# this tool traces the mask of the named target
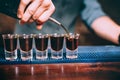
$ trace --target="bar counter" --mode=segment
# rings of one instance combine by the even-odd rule
[[[1,65],[0,68],[0,80],[119,80],[120,78],[120,63],[118,62],[108,62],[104,63],[70,63],[66,64],[68,63],[62,64],[28,64],[26,65],[27,64],[15,65]]]
[[[48,59],[44,61],[33,60],[29,62],[23,62],[18,60],[16,61],[6,61],[0,56],[1,57],[0,62],[0,80],[119,80],[120,78],[120,47],[118,46],[79,46],[79,51],[78,59],[69,60],[69,59],[64,58],[60,60],[54,60]],[[1,55],[3,55],[2,52]]]

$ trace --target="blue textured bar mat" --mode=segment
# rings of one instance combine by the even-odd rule
[[[0,50],[1,53],[0,58],[0,62],[1,66],[3,64],[46,64],[61,63],[89,63],[93,62],[91,63],[98,62],[120,62],[120,47],[118,46],[79,46],[78,51],[78,58],[76,59],[67,59],[65,56],[65,50],[64,53],[64,57],[61,59],[51,59],[50,56],[50,52],[49,54],[49,58],[44,60],[36,60],[35,58],[31,60],[27,61],[22,61],[18,56],[18,59],[14,61],[8,61],[4,59],[4,54],[3,50]],[[35,51],[33,53],[35,56]],[[20,57],[20,54],[19,55]]]

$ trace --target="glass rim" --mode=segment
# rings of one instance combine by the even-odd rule
[[[50,34],[50,37],[64,37],[65,35],[66,34],[55,33],[54,34]]]
[[[80,36],[80,34],[78,33],[69,33],[69,35],[67,34],[65,34],[65,37],[70,38],[79,38]]]
[[[21,38],[33,38],[33,34],[19,34],[18,37]]]
[[[18,38],[18,34],[2,34],[3,39],[6,38]]]
[[[36,34],[35,33],[34,38],[47,38],[51,35],[47,34]]]

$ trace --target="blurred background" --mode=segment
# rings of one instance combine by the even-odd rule
[[[78,33],[80,33],[79,45],[109,45],[114,44],[110,42],[103,39],[102,39],[89,31],[85,26],[84,24],[80,19],[79,17],[76,23],[75,31]],[[118,24],[120,24],[120,0],[98,0],[102,7],[105,12]],[[16,20],[10,17],[3,14],[0,14],[0,33],[4,34],[5,33],[13,33],[14,31]],[[2,41],[1,36],[0,38],[0,42]],[[0,45],[2,45],[2,43],[0,43]]]

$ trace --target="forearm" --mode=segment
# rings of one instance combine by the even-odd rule
[[[17,17],[17,11],[19,4],[20,0],[0,0],[0,13],[3,13],[12,17],[18,18]]]
[[[120,29],[119,25],[118,25],[108,17],[107,16],[104,16],[100,17],[94,21],[91,25],[92,28],[97,35],[103,38],[112,42],[116,44],[119,44],[118,39],[118,37],[120,33]]]

